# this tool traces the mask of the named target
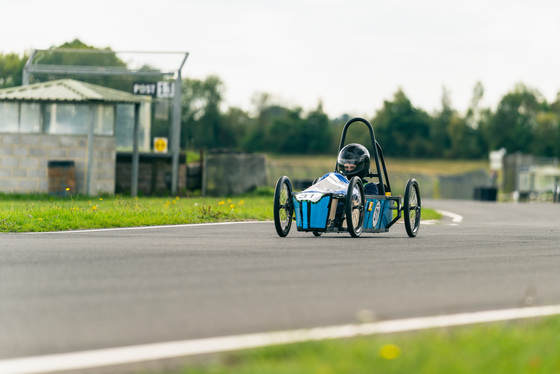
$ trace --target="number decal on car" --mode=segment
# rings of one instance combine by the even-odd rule
[[[379,220],[381,208],[381,205],[379,201],[376,201],[375,206],[374,213],[373,211],[372,226],[373,228],[377,228],[377,224]]]

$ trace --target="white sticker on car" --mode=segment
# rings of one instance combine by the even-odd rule
[[[380,201],[376,201],[375,206],[374,213],[373,211],[372,226],[373,228],[377,228],[377,224],[379,220],[380,215],[381,207]]]

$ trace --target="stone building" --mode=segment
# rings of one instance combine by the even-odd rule
[[[150,150],[150,97],[133,95],[129,93],[73,80],[65,79],[0,90],[0,193],[45,193],[49,191],[49,166],[66,161],[74,166],[75,192],[86,195],[115,194],[116,150],[118,143],[132,144],[134,129],[138,132],[138,150]]]

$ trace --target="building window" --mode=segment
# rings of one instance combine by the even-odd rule
[[[20,129],[19,129],[21,133],[40,133],[41,131],[40,103],[21,103],[20,108]]]
[[[116,104],[116,119],[115,128],[116,146],[118,150],[125,151],[133,150],[133,136],[135,117],[135,108],[134,104]],[[150,150],[150,135],[151,103],[141,103],[139,113],[138,144],[139,150],[149,152]]]
[[[134,126],[134,105],[126,104],[117,104],[116,109],[117,113],[116,134],[116,145],[118,149],[132,149],[133,143],[133,135],[132,137]]]
[[[114,105],[94,104],[71,104],[51,103],[44,105],[44,132],[48,134],[87,135],[90,124],[93,122],[94,130],[94,134],[110,136],[114,134],[115,120],[115,114]]]
[[[111,136],[114,134],[115,122],[115,109],[114,105],[96,105],[95,107],[96,115],[94,116],[95,120],[94,127],[94,133],[97,135],[104,135]]]
[[[115,135],[115,125],[118,114],[114,104],[85,104],[51,103],[11,102],[0,102],[0,133],[39,133],[65,135],[87,135],[93,125],[94,135],[111,136]]]
[[[44,132],[48,134],[84,135],[88,134],[88,126],[92,121],[92,112],[89,105],[51,103],[44,106]]]
[[[0,102],[0,132],[18,132],[19,112],[19,103],[5,102]]]

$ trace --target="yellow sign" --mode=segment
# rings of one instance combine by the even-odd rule
[[[154,152],[157,153],[167,153],[168,151],[168,138],[164,137],[155,137],[154,140]]]

